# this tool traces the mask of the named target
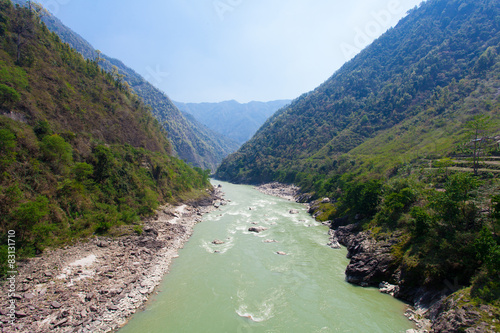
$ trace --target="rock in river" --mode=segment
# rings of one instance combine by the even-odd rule
[[[258,233],[262,232],[266,230],[267,230],[269,229],[265,227],[261,227],[261,226],[259,227],[250,227],[248,230],[248,231]]]

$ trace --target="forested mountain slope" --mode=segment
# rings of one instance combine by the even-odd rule
[[[359,163],[372,163],[371,173],[382,173],[415,155],[417,151],[420,155],[449,152],[459,143],[464,123],[475,115],[484,112],[497,115],[494,107],[498,78],[489,74],[496,65],[500,35],[500,7],[497,0],[431,0],[421,4],[420,8],[412,10],[395,28],[391,29],[344,66],[318,88],[301,96],[266,122],[253,138],[236,153],[227,158],[216,174],[221,178],[237,182],[262,182],[272,180],[298,182],[310,176],[334,174]],[[465,100],[470,100],[470,107],[462,107]],[[486,88],[477,91],[482,83]]]
[[[181,111],[192,115],[202,123],[211,129],[226,136],[235,141],[240,145],[248,141],[263,124],[270,117],[281,108],[290,103],[290,100],[280,100],[268,102],[258,102],[254,101],[242,104],[234,101],[226,101],[218,103],[189,103],[173,102]]]
[[[102,70],[95,61],[85,60],[82,55],[61,42],[57,35],[49,31],[36,14],[23,7],[14,7],[9,0],[0,0],[0,235],[7,237],[8,230],[16,230],[16,251],[19,256],[34,254],[48,246],[57,246],[94,233],[107,234],[139,227],[140,217],[150,215],[161,203],[174,202],[186,197],[203,194],[209,185],[208,174],[200,169],[195,170],[171,154],[171,147],[164,130],[145,105],[117,76]],[[0,276],[6,263],[6,244],[0,246],[2,262]]]
[[[124,75],[123,78],[145,103],[151,106],[153,115],[158,119],[165,129],[175,154],[185,161],[201,168],[214,170],[227,155],[237,149],[238,145],[227,138],[211,130],[193,119],[182,114],[171,101],[168,96],[156,88],[141,76],[118,60],[109,57],[101,53],[99,65],[107,71],[112,73],[114,65],[119,75]],[[56,32],[63,42],[67,43],[83,55],[87,59],[94,60],[98,58],[96,50],[80,36],[67,27],[58,19],[42,8],[40,12],[43,21],[51,31]],[[14,0],[13,2],[25,5],[27,0]]]

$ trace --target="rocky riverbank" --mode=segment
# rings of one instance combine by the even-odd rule
[[[350,262],[345,271],[347,281],[356,285],[378,287],[381,292],[389,294],[412,305],[408,307],[405,315],[417,325],[418,329],[408,331],[408,333],[441,332],[498,332],[491,324],[500,322],[500,314],[496,308],[484,305],[475,305],[468,299],[467,294],[460,291],[457,282],[445,281],[442,288],[436,290],[423,287],[412,287],[405,284],[405,268],[399,266],[393,254],[393,249],[404,235],[396,233],[375,238],[371,235],[370,231],[363,231],[359,223],[354,223],[346,217],[324,222],[331,228],[329,234],[329,246],[335,249],[341,245],[347,247]],[[331,200],[327,197],[309,203],[309,212],[315,219],[325,215],[323,210],[330,209]],[[361,217],[356,216],[354,222],[360,221]]]
[[[294,185],[289,185],[276,182],[272,183],[266,184],[254,187],[260,192],[269,195],[282,198],[291,201],[298,201],[299,198],[300,188]]]
[[[165,206],[158,210],[155,216],[145,221],[142,233],[115,238],[94,237],[85,242],[59,249],[46,252],[41,256],[23,261],[18,263],[18,275],[16,279],[16,291],[12,298],[7,292],[0,293],[0,331],[5,332],[110,332],[125,324],[130,316],[143,306],[168,271],[172,261],[191,235],[194,227],[201,219],[204,214],[216,209],[214,204],[224,202],[221,191],[216,188],[210,198],[176,207]],[[9,315],[9,304],[15,300],[15,322],[11,325]],[[2,289],[7,291],[7,285],[3,284]]]
[[[418,288],[404,286],[401,276],[405,275],[401,268],[394,264],[395,260],[392,253],[392,247],[398,243],[398,238],[402,235],[394,234],[379,240],[375,240],[368,231],[363,231],[357,223],[348,225],[336,227],[332,236],[348,249],[348,257],[351,261],[346,270],[346,281],[362,286],[370,286],[379,287],[380,291],[412,304],[413,306],[408,308],[405,314],[408,318],[416,323],[418,329],[408,331],[413,333],[435,332],[433,333],[456,332],[481,333],[497,331],[482,319],[487,318],[499,317],[494,308],[484,305],[478,307],[474,305],[462,294],[450,282],[448,286],[440,290],[434,290],[422,287]],[[332,225],[337,224],[333,220]]]

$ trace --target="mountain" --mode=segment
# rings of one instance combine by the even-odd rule
[[[302,191],[301,200],[310,202],[310,213],[335,230],[333,235],[348,248],[351,261],[346,270],[346,281],[364,286],[395,285],[395,296],[417,306],[426,318],[432,320],[431,332],[500,332],[500,55],[500,8],[498,0],[429,0],[413,10],[394,27],[380,37],[316,89],[299,97],[268,120],[249,141],[222,163],[215,175],[220,179],[243,183],[284,182],[299,185]]]
[[[290,100],[280,100],[268,102],[258,102],[254,101],[243,104],[233,100],[216,103],[189,103],[173,102],[181,111],[192,115],[203,124],[214,131],[220,133],[241,145],[248,141],[263,124],[270,117],[278,110],[291,102]]]
[[[177,202],[183,198],[205,196],[209,186],[208,173],[198,168],[194,169],[174,156],[164,129],[137,95],[115,75],[101,69],[96,61],[87,60],[47,29],[36,14],[23,7],[14,7],[9,0],[0,0],[0,235],[7,237],[9,230],[16,230],[16,256],[33,255],[47,247],[58,246],[92,234],[113,235],[130,232],[139,227],[140,218],[151,215],[160,204]],[[4,275],[7,261],[7,245],[3,243],[0,247],[0,275]]]
[[[156,88],[133,70],[125,65],[121,61],[109,57],[101,53],[99,65],[108,72],[117,71],[135,92],[143,99],[146,104],[151,106],[153,115],[159,120],[164,127],[172,144],[172,148],[175,154],[187,162],[204,169],[215,170],[224,157],[238,148],[236,143],[213,131],[191,118],[187,117],[179,111],[166,94]],[[96,50],[80,36],[67,27],[58,19],[42,8],[38,8],[42,19],[49,29],[59,35],[62,41],[68,44],[83,55],[86,59],[95,60],[98,56]],[[13,2],[23,5],[27,4],[27,0],[14,0]]]
[[[303,95],[269,119],[250,141],[236,153],[227,158],[217,172],[219,178],[236,182],[263,182],[274,180],[297,182],[310,174],[321,175],[335,173],[348,163],[373,163],[372,173],[382,173],[411,158],[417,150],[421,155],[435,151],[435,145],[439,146],[439,153],[452,151],[459,140],[462,125],[474,115],[484,111],[494,115],[493,109],[483,103],[495,103],[496,91],[484,91],[482,97],[476,97],[478,85],[489,81],[494,86],[494,77],[488,77],[488,71],[495,63],[499,40],[498,3],[494,1],[426,1],[369,46],[315,90]],[[463,103],[468,99],[473,99],[480,104],[465,108]],[[383,141],[391,145],[379,145]]]

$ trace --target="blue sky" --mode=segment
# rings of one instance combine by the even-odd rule
[[[317,87],[372,40],[394,25],[412,8],[419,4],[422,0],[354,0],[348,1],[326,0],[133,0],[39,0],[44,5],[67,25],[86,39],[96,48],[108,55],[119,59],[145,77],[174,100],[185,102],[215,102],[234,99],[240,102],[293,99]]]

